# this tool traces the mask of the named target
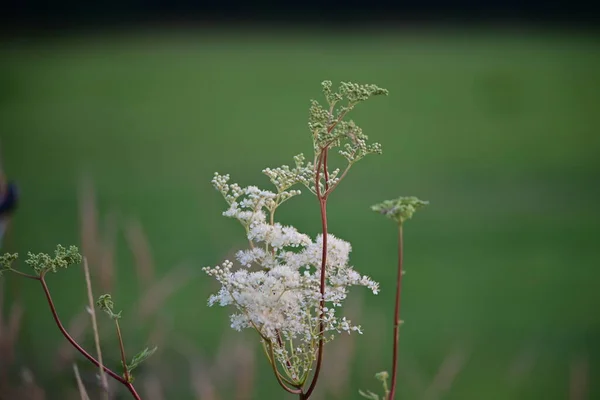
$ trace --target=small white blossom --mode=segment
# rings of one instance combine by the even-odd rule
[[[264,249],[258,247],[251,249],[238,251],[236,254],[236,258],[240,263],[242,265],[246,267],[250,266],[254,263],[260,263],[267,255]]]

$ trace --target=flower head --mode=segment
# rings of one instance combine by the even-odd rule
[[[427,201],[423,201],[415,197],[400,197],[393,200],[387,200],[381,203],[371,206],[372,210],[384,215],[400,224],[411,218],[418,209],[430,203]]]

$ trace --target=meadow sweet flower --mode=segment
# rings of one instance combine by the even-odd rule
[[[324,107],[316,101],[311,102],[309,122],[315,156],[308,162],[302,153],[294,157],[294,166],[266,168],[262,171],[275,187],[274,191],[262,190],[255,186],[242,187],[235,183],[230,183],[230,176],[215,173],[211,183],[222,195],[228,206],[222,215],[239,220],[245,231],[249,247],[236,253],[236,264],[225,260],[221,265],[203,268],[205,272],[221,284],[220,290],[209,297],[208,305],[232,306],[235,311],[230,317],[231,327],[236,330],[252,328],[259,334],[267,357],[279,384],[288,392],[300,395],[300,399],[308,400],[317,382],[322,361],[324,343],[334,339],[337,334],[355,332],[362,333],[362,329],[343,315],[341,309],[351,286],[364,286],[377,295],[380,285],[369,277],[356,271],[350,263],[351,244],[329,233],[327,229],[326,203],[329,196],[346,175],[352,165],[367,155],[382,153],[379,143],[367,143],[368,138],[353,121],[345,121],[344,117],[358,104],[373,96],[387,94],[387,91],[376,86],[342,83],[337,91],[333,91],[331,82],[325,81],[322,85],[328,106]],[[313,238],[275,220],[276,210],[286,201],[302,193],[294,188],[299,183],[319,199],[323,232]],[[347,164],[344,169],[328,169],[328,152],[336,147]],[[313,368],[315,372],[308,387],[303,388]]]
[[[236,252],[237,267],[228,259],[218,266],[204,268],[205,272],[216,279],[221,285],[220,290],[209,298],[208,305],[233,306],[237,311],[230,316],[231,327],[237,331],[252,327],[271,346],[276,359],[284,366],[296,362],[294,376],[306,374],[313,362],[320,331],[319,307],[321,299],[320,287],[323,244],[323,235],[318,235],[314,240],[291,226],[285,226],[277,222],[272,224],[267,223],[265,211],[270,212],[271,201],[277,201],[277,195],[254,187],[241,188],[237,185],[228,185],[229,176],[215,175],[215,180],[222,189],[225,199],[230,199],[229,210],[223,215],[238,219],[245,228],[250,248]],[[351,286],[363,286],[378,294],[378,283],[356,271],[349,263],[349,256],[352,248],[349,242],[328,233],[325,300],[326,306],[322,320],[327,340],[332,340],[336,333],[362,332],[361,327],[354,324],[339,312]],[[231,187],[235,187],[235,194],[231,195]],[[245,196],[238,204],[236,199]]]

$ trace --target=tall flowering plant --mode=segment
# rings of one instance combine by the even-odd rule
[[[268,361],[279,384],[283,389],[304,399],[309,399],[316,386],[322,365],[324,344],[332,340],[340,333],[361,332],[361,328],[339,312],[351,286],[364,286],[377,295],[380,285],[369,277],[356,271],[349,261],[351,244],[328,232],[327,203],[329,197],[345,177],[353,165],[369,154],[381,154],[380,143],[370,143],[360,127],[346,117],[357,105],[375,96],[387,95],[388,91],[377,86],[343,83],[334,91],[329,80],[321,84],[327,105],[312,100],[308,124],[313,144],[313,155],[308,162],[302,153],[294,157],[294,167],[286,165],[262,170],[274,186],[272,191],[259,189],[255,186],[243,187],[230,182],[230,176],[216,173],[212,181],[213,185],[223,196],[228,206],[223,216],[237,219],[244,228],[249,247],[236,253],[236,263],[226,260],[220,266],[203,268],[205,272],[221,284],[220,290],[209,298],[208,305],[233,306],[236,310],[231,316],[231,327],[237,330],[250,328],[258,333]],[[323,232],[314,239],[290,226],[285,226],[275,220],[276,210],[286,201],[302,193],[294,187],[302,185],[318,200]],[[335,152],[346,161],[344,170],[330,168],[330,157]]]

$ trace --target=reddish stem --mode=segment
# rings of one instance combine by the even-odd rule
[[[320,303],[319,338],[316,369],[313,378],[309,387],[305,394],[300,398],[303,399],[308,400],[314,390],[318,380],[322,364],[324,341],[324,333],[323,310],[325,306],[325,294],[326,272],[327,250],[327,238],[328,234],[326,208],[327,198],[327,192],[321,196],[319,186],[321,166],[326,171],[327,167],[322,165],[327,156],[327,148],[323,148],[316,174],[316,185],[317,195],[319,199],[321,215],[323,244],[322,251],[322,257],[320,283],[320,292],[321,296]]]
[[[316,368],[310,385],[308,389],[305,393],[300,393],[299,400],[308,400],[315,388],[319,377],[322,364],[324,344],[324,333],[323,310],[325,306],[326,260],[327,262],[327,239],[328,233],[326,208],[329,192],[329,179],[327,159],[329,145],[333,142],[329,142],[321,150],[316,170],[315,179],[315,188],[320,207],[322,227],[322,236],[323,240],[320,285],[320,293],[321,297],[320,302],[319,340],[318,344]],[[327,133],[330,133],[346,114],[344,113],[328,127]],[[323,170],[325,181],[324,193],[321,193],[320,187],[321,169]]]
[[[395,304],[394,319],[393,355],[392,366],[392,377],[389,396],[389,400],[393,400],[395,395],[397,380],[398,349],[399,345],[400,310],[401,300],[402,279],[403,267],[403,238],[402,223],[399,224],[398,239],[398,260],[397,283]]]
[[[78,351],[98,368],[102,368],[107,374],[125,386],[136,400],[141,400],[141,398],[131,383],[126,380],[105,366],[100,364],[98,361],[85,350],[71,337],[64,327],[58,315],[43,274],[38,279],[41,284],[47,299],[51,312],[56,324],[63,335],[71,344]]]

